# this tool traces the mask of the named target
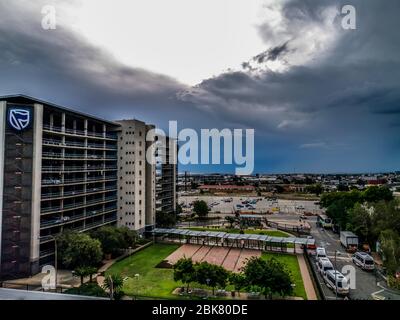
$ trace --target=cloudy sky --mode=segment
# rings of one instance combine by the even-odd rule
[[[111,119],[138,118],[166,129],[169,120],[177,120],[180,128],[255,128],[255,172],[363,172],[400,170],[400,20],[400,2],[396,0],[192,0],[60,0],[56,1],[0,0],[0,95],[22,93]],[[43,5],[53,5],[57,11],[57,30],[44,30],[41,25]],[[342,7],[348,3],[356,8],[357,30],[342,29]],[[179,171],[214,172],[231,171],[233,166],[182,166]]]

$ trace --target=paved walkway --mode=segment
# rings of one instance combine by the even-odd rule
[[[304,257],[302,254],[298,254],[297,256],[301,274],[302,276],[303,282],[308,300],[318,300],[317,296],[307,265]]]

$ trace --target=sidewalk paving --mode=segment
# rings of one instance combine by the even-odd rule
[[[301,274],[302,276],[303,282],[307,297],[308,300],[318,300],[310,273],[309,271],[304,257],[303,254],[298,254],[297,256]]]

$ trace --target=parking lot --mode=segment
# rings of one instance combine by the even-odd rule
[[[184,209],[190,210],[189,204],[197,200],[204,200],[210,207],[210,213],[232,214],[236,209],[236,205],[243,205],[241,209],[242,211],[258,213],[265,213],[269,212],[280,213],[296,213],[300,214],[305,212],[309,212],[316,214],[321,211],[318,205],[313,202],[315,201],[299,200],[283,200],[279,199],[273,200],[263,198],[265,197],[225,196],[187,196],[179,198],[179,203],[183,205]],[[258,199],[258,201],[249,207],[245,207],[243,204],[244,201],[250,201]],[[228,202],[223,201],[228,200],[228,199],[232,201]]]

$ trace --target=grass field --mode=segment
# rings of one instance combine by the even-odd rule
[[[276,237],[290,237],[293,236],[285,232],[277,230],[261,230],[257,229],[251,230],[253,229],[244,230],[245,235],[246,234],[255,234],[271,236]],[[187,228],[196,231],[217,231],[229,233],[240,233],[240,229],[219,228],[214,228],[194,227]]]
[[[307,298],[301,274],[300,269],[296,255],[283,254],[275,253],[263,253],[261,257],[266,260],[269,259],[274,258],[286,265],[287,269],[292,274],[292,280],[295,285],[294,291],[293,295],[297,297],[301,297],[306,300]]]
[[[121,261],[115,263],[105,274],[118,274],[129,278],[125,281],[124,290],[127,295],[153,298],[170,299],[182,299],[185,297],[173,295],[172,291],[183,284],[173,281],[173,269],[167,269],[157,268],[155,267],[179,247],[179,245],[171,244],[155,244]],[[293,276],[293,280],[296,285],[293,295],[305,298],[306,300],[306,296],[296,256],[272,253],[263,253],[262,257],[266,259],[273,257],[285,264]],[[139,278],[135,278],[135,274],[139,274]],[[232,288],[226,288],[229,290]]]
[[[124,289],[125,293],[129,295],[136,295],[155,298],[178,298],[171,294],[173,290],[180,285],[173,280],[173,269],[167,269],[155,268],[161,262],[179,247],[179,245],[169,244],[155,244],[121,261],[114,264],[107,272],[107,274],[119,274],[125,277],[130,277],[126,282],[125,280]],[[135,274],[139,274],[139,278],[135,278]]]

